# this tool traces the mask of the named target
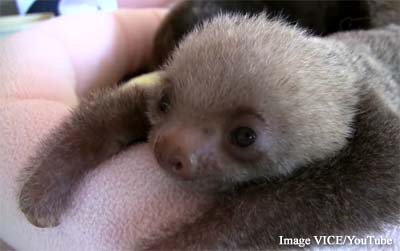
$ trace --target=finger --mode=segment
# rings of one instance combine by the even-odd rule
[[[32,98],[32,96],[45,94],[48,98],[62,99],[69,102],[76,98],[76,94],[83,95],[95,87],[108,85],[119,80],[125,74],[136,69],[143,63],[150,53],[153,37],[166,10],[154,9],[146,10],[121,10],[114,12],[95,14],[76,15],[59,18],[46,22],[31,29],[6,39],[0,43],[0,50],[4,54],[0,60],[0,76],[5,73],[4,77],[17,86],[5,89],[18,90],[22,96]]]

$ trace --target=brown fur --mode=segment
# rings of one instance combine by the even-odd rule
[[[47,137],[36,154],[29,162],[21,178],[22,188],[20,194],[19,206],[31,223],[39,227],[58,226],[60,217],[68,205],[71,195],[84,174],[114,154],[119,152],[132,143],[146,140],[146,136],[150,127],[147,118],[143,109],[145,100],[143,91],[139,88],[132,88],[126,89],[121,88],[113,91],[109,90],[100,91],[81,103],[63,123]]]
[[[320,36],[324,36],[341,31],[367,29],[384,26],[391,23],[395,23],[400,24],[400,1],[396,0],[363,0],[315,1],[291,0],[287,1],[267,0],[224,0],[220,1],[208,0],[184,0],[175,6],[164,21],[157,33],[153,49],[153,66],[158,66],[162,65],[182,39],[197,26],[206,21],[222,13],[233,13],[250,14],[254,15],[265,12],[274,17],[278,16],[283,17],[289,22],[293,24],[297,24],[301,27],[306,28],[315,35]]]
[[[350,123],[354,115],[354,106],[357,102],[357,87],[351,84],[342,84],[356,82],[357,75],[347,70],[352,67],[351,62],[339,65],[340,46],[334,46],[328,43],[323,44],[317,39],[311,39],[305,34],[284,25],[279,21],[267,22],[260,17],[253,20],[251,25],[233,17],[230,24],[219,19],[213,25],[202,28],[201,35],[195,32],[187,37],[173,56],[173,60],[165,67],[167,83],[172,81],[171,96],[178,97],[172,101],[178,121],[188,117],[193,121],[201,119],[197,114],[214,119],[225,116],[228,110],[240,107],[255,107],[256,112],[268,123],[273,136],[270,141],[276,142],[269,153],[275,155],[274,162],[280,164],[267,172],[290,173],[293,167],[298,166],[317,158],[323,158],[344,146],[346,139],[351,133]],[[261,168],[265,170],[264,166],[271,166],[271,163],[263,163]],[[245,30],[248,36],[237,36]],[[187,67],[192,65],[205,66],[203,67]],[[168,117],[175,117],[174,112]]]
[[[385,224],[397,223],[400,210],[399,168],[400,164],[400,129],[399,112],[386,96],[385,88],[400,81],[389,66],[400,58],[399,54],[382,54],[379,49],[382,42],[388,50],[399,52],[400,43],[396,41],[400,28],[394,26],[376,31],[353,33],[367,49],[364,53],[354,49],[344,33],[325,39],[313,37],[280,21],[268,20],[264,17],[221,16],[197,29],[185,39],[164,69],[163,85],[146,90],[137,87],[116,89],[81,104],[68,120],[50,136],[29,168],[31,174],[22,188],[20,200],[21,209],[33,223],[42,226],[54,225],[67,205],[73,188],[83,174],[127,145],[145,139],[151,123],[150,142],[155,146],[168,131],[181,124],[190,124],[201,131],[199,138],[214,139],[220,130],[221,120],[237,113],[255,112],[265,123],[262,130],[267,136],[260,138],[265,148],[260,148],[261,157],[246,163],[237,161],[232,153],[221,150],[202,162],[202,166],[231,188],[217,194],[221,197],[214,206],[194,223],[166,232],[167,238],[143,245],[156,249],[263,249],[276,246],[278,236],[293,237],[306,237],[323,234],[359,234],[379,229]],[[166,93],[171,97],[171,107],[168,113],[160,114],[159,102]],[[205,186],[214,179],[207,177],[201,185]],[[377,36],[386,38],[376,45]],[[195,175],[189,185],[193,186],[197,180]],[[390,69],[382,74],[380,69]],[[249,36],[241,36],[245,30]],[[387,39],[394,42],[384,44]]]
[[[278,171],[285,170],[289,175],[285,178],[264,181],[258,185],[240,186],[229,195],[222,193],[219,201],[194,223],[179,227],[166,239],[153,241],[154,245],[147,246],[152,250],[183,250],[256,249],[277,248],[279,236],[298,238],[316,235],[329,235],[360,234],[379,229],[385,224],[397,224],[400,211],[400,123],[397,99],[389,97],[400,90],[399,79],[396,69],[400,58],[399,27],[393,26],[380,30],[365,32],[351,32],[335,35],[326,39],[314,38],[284,25],[278,21],[266,21],[261,17],[250,19],[235,16],[218,18],[191,33],[180,45],[165,67],[167,87],[173,98],[173,106],[167,120],[189,120],[199,125],[202,117],[209,121],[229,114],[229,108],[244,105],[257,108],[266,121],[267,126],[277,130],[272,134],[278,137],[276,149],[283,149],[282,158],[272,163],[261,163],[260,178],[273,174],[274,164],[278,163]],[[223,162],[231,168],[236,164]],[[292,146],[284,142],[296,142]],[[245,30],[248,36],[241,36]],[[359,49],[353,48],[356,43]]]
[[[392,23],[396,24],[400,24],[400,1],[396,0],[370,0],[368,1],[369,5],[369,11],[371,18],[371,25],[374,27],[381,27]]]
[[[289,178],[242,189],[230,196],[224,195],[211,209],[190,225],[179,226],[179,230],[164,240],[152,240],[154,244],[146,247],[150,250],[249,250],[273,248],[286,248],[278,245],[280,235],[289,238],[311,238],[315,235],[328,235],[363,234],[369,231],[378,230],[385,224],[397,224],[400,211],[399,159],[400,123],[398,115],[391,111],[372,89],[363,96],[358,107],[359,111],[354,124],[355,132],[348,145],[335,156],[303,167]]]

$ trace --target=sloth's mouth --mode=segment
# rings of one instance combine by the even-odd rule
[[[223,180],[211,175],[207,176],[184,178],[183,177],[179,177],[172,175],[178,185],[184,189],[186,189],[198,192],[210,192],[223,191],[227,189],[228,187],[226,183],[225,184]]]

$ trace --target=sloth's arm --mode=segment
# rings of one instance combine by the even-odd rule
[[[39,227],[49,227],[58,225],[60,216],[68,205],[72,192],[85,173],[132,143],[146,140],[147,134],[150,127],[145,112],[146,103],[144,89],[137,86],[127,88],[123,87],[97,93],[88,99],[83,101],[79,105],[66,120],[47,137],[34,157],[29,162],[22,179],[24,183],[20,192],[19,203],[20,208],[30,222]]]
[[[166,231],[173,231],[172,235],[167,232],[167,237],[160,238],[156,237],[143,241],[138,248],[145,250],[246,250],[272,248],[277,248],[279,237],[276,233],[282,233],[286,228],[283,224],[287,223],[291,220],[297,220],[286,214],[294,209],[296,202],[292,201],[288,203],[282,202],[274,205],[268,204],[272,201],[276,203],[267,188],[259,188],[239,194],[232,200],[221,199],[208,211],[193,223],[182,226],[173,226]],[[298,222],[291,222],[287,227],[288,229],[291,224],[295,224]],[[284,215],[288,218],[279,218]]]

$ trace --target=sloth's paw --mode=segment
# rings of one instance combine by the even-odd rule
[[[42,181],[33,177],[31,177],[23,186],[19,198],[19,206],[21,210],[25,215],[28,221],[32,224],[38,227],[44,228],[49,227],[54,227],[59,225],[59,220],[61,213],[61,208],[63,197],[59,188],[57,188],[57,184],[46,183],[46,181]]]

